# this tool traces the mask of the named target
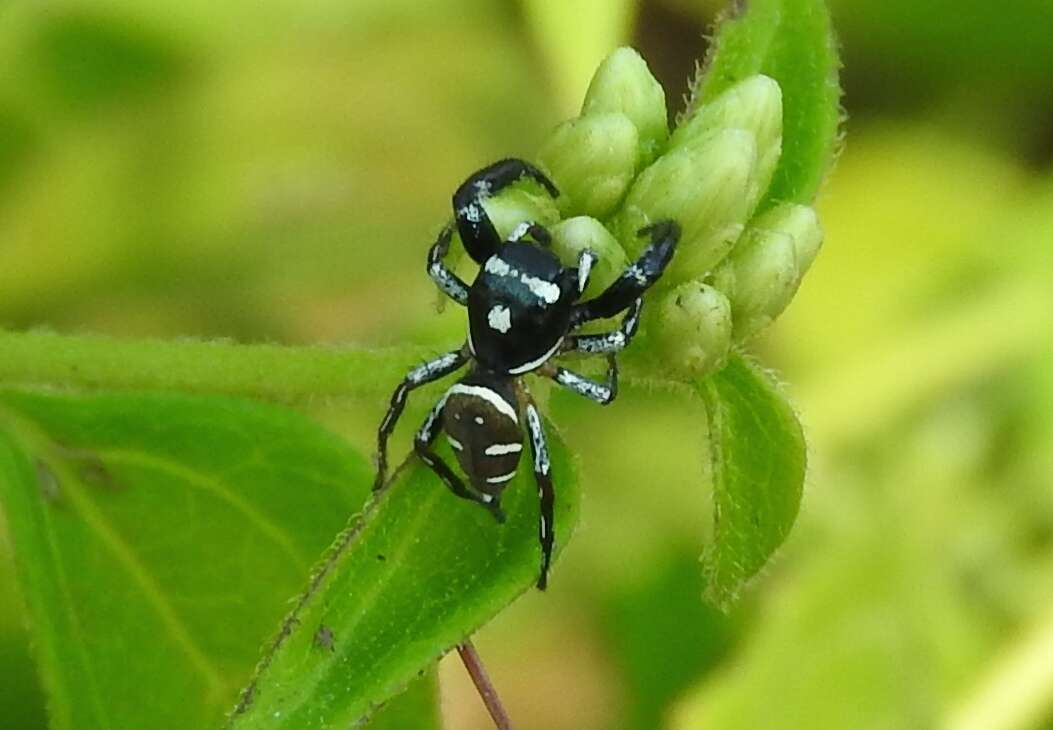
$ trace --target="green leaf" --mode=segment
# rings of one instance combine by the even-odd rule
[[[702,559],[706,598],[716,606],[728,608],[746,582],[764,566],[789,533],[798,513],[806,467],[806,447],[801,427],[792,408],[767,374],[740,356],[734,356],[722,371],[704,380],[699,387],[707,413],[709,457],[713,492],[715,529],[712,541],[703,552]]]
[[[367,725],[368,730],[441,730],[442,725],[439,704],[439,695],[437,671],[433,668],[411,684],[407,690],[382,707]]]
[[[783,93],[783,151],[765,201],[757,212],[763,212],[777,202],[811,203],[835,155],[841,111],[839,106],[840,90],[837,78],[839,63],[825,0],[750,0],[734,4],[746,11],[729,17],[721,25],[701,74],[694,84],[695,89],[689,113],[735,83],[755,74],[764,74],[778,81]]]
[[[312,563],[366,497],[371,473],[366,462],[337,438],[297,414],[277,407],[227,398],[152,394],[79,396],[0,390],[0,502],[5,512],[54,730],[106,728],[218,728],[258,659],[261,646],[288,609],[287,600],[304,586]]]
[[[527,456],[502,500],[509,519],[501,526],[482,508],[454,497],[429,470],[412,461],[335,542],[327,558],[317,567],[313,583],[286,621],[230,724],[237,730],[307,730],[349,726],[368,716],[373,706],[400,690],[414,675],[470,635],[537,580],[539,565],[537,489]],[[576,521],[579,497],[573,468],[561,443],[553,437],[550,444],[557,495],[555,523],[557,546],[565,545]],[[448,449],[443,447],[444,458],[453,459]]]

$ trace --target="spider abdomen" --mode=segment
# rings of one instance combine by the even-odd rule
[[[516,475],[523,447],[523,436],[511,388],[494,387],[462,381],[448,390],[443,417],[443,429],[461,467],[474,488],[482,493],[497,497]]]

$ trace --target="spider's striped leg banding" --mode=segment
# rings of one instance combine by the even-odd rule
[[[465,347],[438,357],[415,368],[406,376],[392,395],[389,408],[378,430],[377,474],[373,487],[375,491],[383,486],[386,477],[387,463],[387,441],[404,409],[408,395],[412,390],[450,374],[463,366],[469,357]]]
[[[537,372],[552,379],[564,387],[601,405],[606,405],[610,403],[616,398],[618,391],[618,369],[614,354],[608,354],[608,367],[606,383],[600,383],[559,366],[547,366]]]
[[[551,235],[547,229],[533,221],[524,221],[512,231],[508,239],[507,243],[513,243],[521,241],[530,242],[534,243],[542,247],[547,248],[551,247]]]
[[[485,200],[511,184],[525,177],[532,178],[540,184],[554,197],[559,197],[558,189],[541,171],[529,163],[518,159],[505,159],[491,165],[470,176],[455,192],[453,200],[457,229],[467,252],[480,265],[496,253],[503,243],[482,204]]]
[[[447,267],[444,260],[447,254],[452,236],[452,227],[448,224],[440,234],[436,241],[430,249],[427,264],[427,272],[441,291],[462,306],[467,306],[469,290],[468,285]]]
[[[617,353],[624,349],[631,341],[638,329],[643,302],[642,298],[638,298],[629,308],[618,329],[611,332],[571,336],[566,339],[563,348],[564,352],[573,351],[591,354]]]
[[[596,298],[576,305],[572,313],[571,329],[592,320],[610,317],[627,308],[660,278],[673,257],[680,235],[680,228],[675,221],[662,221],[641,229],[637,234],[651,236],[651,242],[636,261],[631,265],[603,292]]]
[[[525,406],[528,434],[533,454],[535,479],[538,486],[540,503],[539,538],[541,549],[541,565],[537,586],[541,591],[546,588],[555,538],[554,531],[554,508],[555,494],[550,469],[550,458],[540,415],[532,399]]]
[[[498,503],[490,500],[484,495],[477,494],[468,489],[462,481],[431,447],[442,428],[442,417],[447,398],[443,398],[432,410],[415,436],[414,447],[419,457],[456,496],[479,504],[488,509],[501,524],[505,521],[505,516]]]

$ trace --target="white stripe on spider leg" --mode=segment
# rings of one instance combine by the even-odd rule
[[[531,435],[534,452],[534,468],[537,473],[547,476],[551,468],[540,417],[536,407],[532,404],[528,404],[526,409],[528,425]]]
[[[579,261],[578,282],[578,288],[579,294],[583,293],[588,283],[592,267],[597,257],[589,250],[585,250],[582,254]]]
[[[594,382],[563,368],[559,368],[555,378],[557,382],[586,397],[601,402],[609,401],[611,397],[611,388],[605,385]]]

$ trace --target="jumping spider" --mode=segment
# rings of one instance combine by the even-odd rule
[[[576,268],[566,268],[548,248],[551,234],[543,227],[529,221],[518,226],[507,241],[502,241],[483,206],[484,200],[524,177],[532,178],[556,198],[560,192],[542,172],[523,160],[505,159],[474,173],[457,190],[453,197],[456,229],[470,257],[482,267],[470,287],[444,264],[454,227],[447,225],[431,248],[426,269],[441,291],[468,310],[468,336],[465,345],[414,368],[396,389],[378,432],[378,471],[374,488],[379,489],[385,481],[387,440],[403,410],[410,390],[451,374],[470,362],[470,372],[451,387],[433,408],[415,437],[415,451],[455,495],[482,505],[501,523],[505,519],[499,503],[504,488],[515,476],[523,447],[523,422],[529,439],[540,500],[539,536],[542,554],[538,589],[545,589],[554,541],[553,508],[555,498],[545,436],[537,407],[521,377],[531,371],[601,404],[609,404],[617,395],[617,364],[614,355],[627,346],[638,328],[643,292],[659,279],[674,254],[680,231],[675,221],[661,221],[638,231],[652,238],[642,255],[596,298],[580,302],[597,256],[590,250],[582,251]],[[549,361],[568,351],[607,356],[608,366],[606,383],[595,382]],[[471,488],[431,448],[440,431],[444,431]],[[626,312],[617,330],[599,334],[572,334],[587,322],[610,317]]]

